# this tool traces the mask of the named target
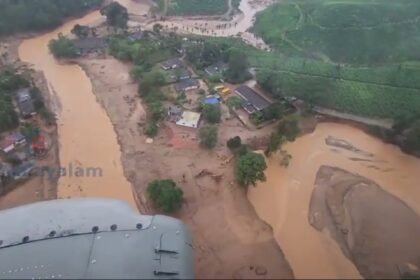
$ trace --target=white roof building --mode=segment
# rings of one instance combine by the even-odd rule
[[[178,125],[193,128],[198,128],[200,119],[202,114],[190,111],[184,111],[181,118],[175,123]]]

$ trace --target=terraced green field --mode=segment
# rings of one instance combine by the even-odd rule
[[[272,6],[258,14],[253,31],[273,47],[273,51],[269,53],[248,49],[250,63],[260,71],[270,72],[273,77],[268,83],[275,96],[289,95],[298,96],[325,107],[372,117],[396,118],[406,113],[413,116],[420,115],[420,38],[420,0],[343,0],[339,1],[329,0],[285,0]]]
[[[275,48],[285,53],[309,56],[333,62],[369,65],[415,60],[420,60],[420,53],[417,48],[420,43],[420,0],[405,0],[401,1],[389,0],[344,0],[340,1],[324,0],[297,0],[293,1],[289,0],[277,4],[258,14],[254,31]]]
[[[224,14],[228,9],[228,0],[170,0],[168,9],[167,14],[170,15],[215,15]]]

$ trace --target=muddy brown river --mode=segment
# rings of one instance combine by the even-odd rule
[[[361,278],[356,268],[342,253],[338,245],[328,236],[328,232],[319,232],[308,224],[308,210],[315,176],[320,166],[324,164],[340,167],[351,172],[357,173],[376,182],[389,192],[402,200],[420,215],[420,190],[417,186],[420,167],[420,160],[402,153],[397,147],[385,144],[357,129],[342,124],[326,123],[318,126],[314,133],[304,136],[284,148],[294,157],[288,169],[280,166],[277,158],[270,159],[267,174],[267,181],[249,190],[249,198],[260,217],[273,227],[275,237],[285,254],[297,278]],[[58,106],[58,128],[60,147],[60,165],[70,173],[70,168],[100,168],[102,176],[91,177],[70,175],[60,177],[58,188],[59,198],[78,197],[109,197],[123,200],[136,207],[131,185],[125,178],[121,162],[121,152],[111,121],[96,100],[90,80],[78,65],[58,63],[48,51],[47,42],[61,33],[67,34],[75,24],[92,24],[103,20],[98,12],[93,12],[80,19],[70,21],[56,30],[34,38],[23,41],[19,48],[19,55],[22,60],[31,64],[35,69],[43,72],[49,84],[50,91],[56,95]],[[344,139],[360,149],[374,154],[374,162],[360,161],[353,158],[364,156],[346,150],[327,146],[324,140],[329,136]],[[237,32],[226,30],[219,35],[229,36]],[[245,31],[248,26],[239,25],[235,28]],[[252,20],[245,14],[246,23],[252,25]],[[131,2],[127,1],[120,1],[124,4]]]
[[[103,19],[98,12],[93,12],[80,19],[70,21],[59,28],[44,35],[23,41],[19,48],[19,55],[22,60],[31,64],[35,69],[43,72],[49,84],[50,92],[54,92],[58,100],[58,129],[60,148],[60,165],[66,173],[60,177],[58,184],[58,198],[81,197],[104,197],[120,199],[129,203],[132,207],[136,207],[131,185],[124,176],[121,161],[120,147],[112,125],[106,113],[96,100],[90,80],[79,66],[74,64],[59,64],[48,51],[48,41],[56,37],[60,32],[64,34],[68,33],[76,23],[83,24],[91,24]]]
[[[420,160],[416,158],[403,153],[396,146],[385,144],[380,140],[370,136],[358,129],[342,124],[324,123],[318,125],[314,132],[299,138],[294,142],[288,144],[284,147],[293,157],[288,168],[281,167],[278,158],[274,157],[268,161],[267,181],[250,190],[248,196],[259,216],[273,227],[275,237],[282,249],[297,278],[357,278],[361,277],[354,264],[345,257],[336,242],[329,236],[329,232],[319,232],[308,223],[308,212],[316,175],[322,165],[336,166],[374,181],[386,191],[402,200],[418,214],[420,214],[420,192],[418,176],[420,169]],[[352,152],[345,149],[328,146],[325,141],[328,137],[345,140],[361,151],[357,152]],[[374,156],[367,156],[370,152]]]

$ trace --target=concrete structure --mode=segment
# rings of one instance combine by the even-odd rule
[[[178,93],[180,93],[192,90],[197,89],[200,87],[199,81],[194,79],[184,79],[186,80],[182,80],[174,85],[175,91]]]
[[[189,232],[180,220],[164,216],[148,216],[140,215],[123,202],[107,199],[68,199],[43,202],[0,211],[0,224],[3,228],[0,232],[0,278],[15,279],[133,279],[193,279],[193,269],[192,242]]]
[[[240,85],[235,91],[243,101],[243,105],[242,106],[245,111],[250,114],[261,111],[267,108],[271,105],[271,102],[266,99],[262,96],[249,87],[245,85]]]
[[[201,114],[199,113],[194,112],[190,111],[184,111],[181,118],[175,123],[178,125],[193,128],[198,128],[201,117]]]

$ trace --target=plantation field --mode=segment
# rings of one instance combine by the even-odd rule
[[[170,0],[168,9],[167,14],[170,15],[181,15],[179,16],[188,15],[215,15],[224,14],[228,9],[228,0]]]
[[[278,50],[290,55],[302,55],[328,61],[366,65],[390,63],[396,63],[420,59],[420,53],[417,48],[420,42],[420,0],[405,0],[401,1],[389,0],[343,0],[339,1],[329,0],[288,0],[274,5],[258,14],[253,31]]]
[[[325,62],[321,60],[294,55],[294,56],[287,55],[277,52],[267,52],[256,49],[234,38],[218,38],[206,37],[206,40],[225,44],[231,47],[240,49],[246,53],[250,66],[257,70],[257,78],[274,97],[295,96],[320,106],[341,111],[369,117],[388,118],[395,119],[405,114],[413,116],[420,115],[420,68],[420,63],[414,61],[401,63],[395,63],[373,67],[357,66]],[[259,79],[264,75],[270,79]]]
[[[398,119],[401,115],[420,116],[420,50],[420,1],[416,0],[291,0],[285,0],[271,6],[258,14],[252,31],[261,37],[274,49],[270,53],[246,48],[251,65],[258,70],[260,79],[268,90],[275,96],[296,96],[316,105],[364,116]]]

